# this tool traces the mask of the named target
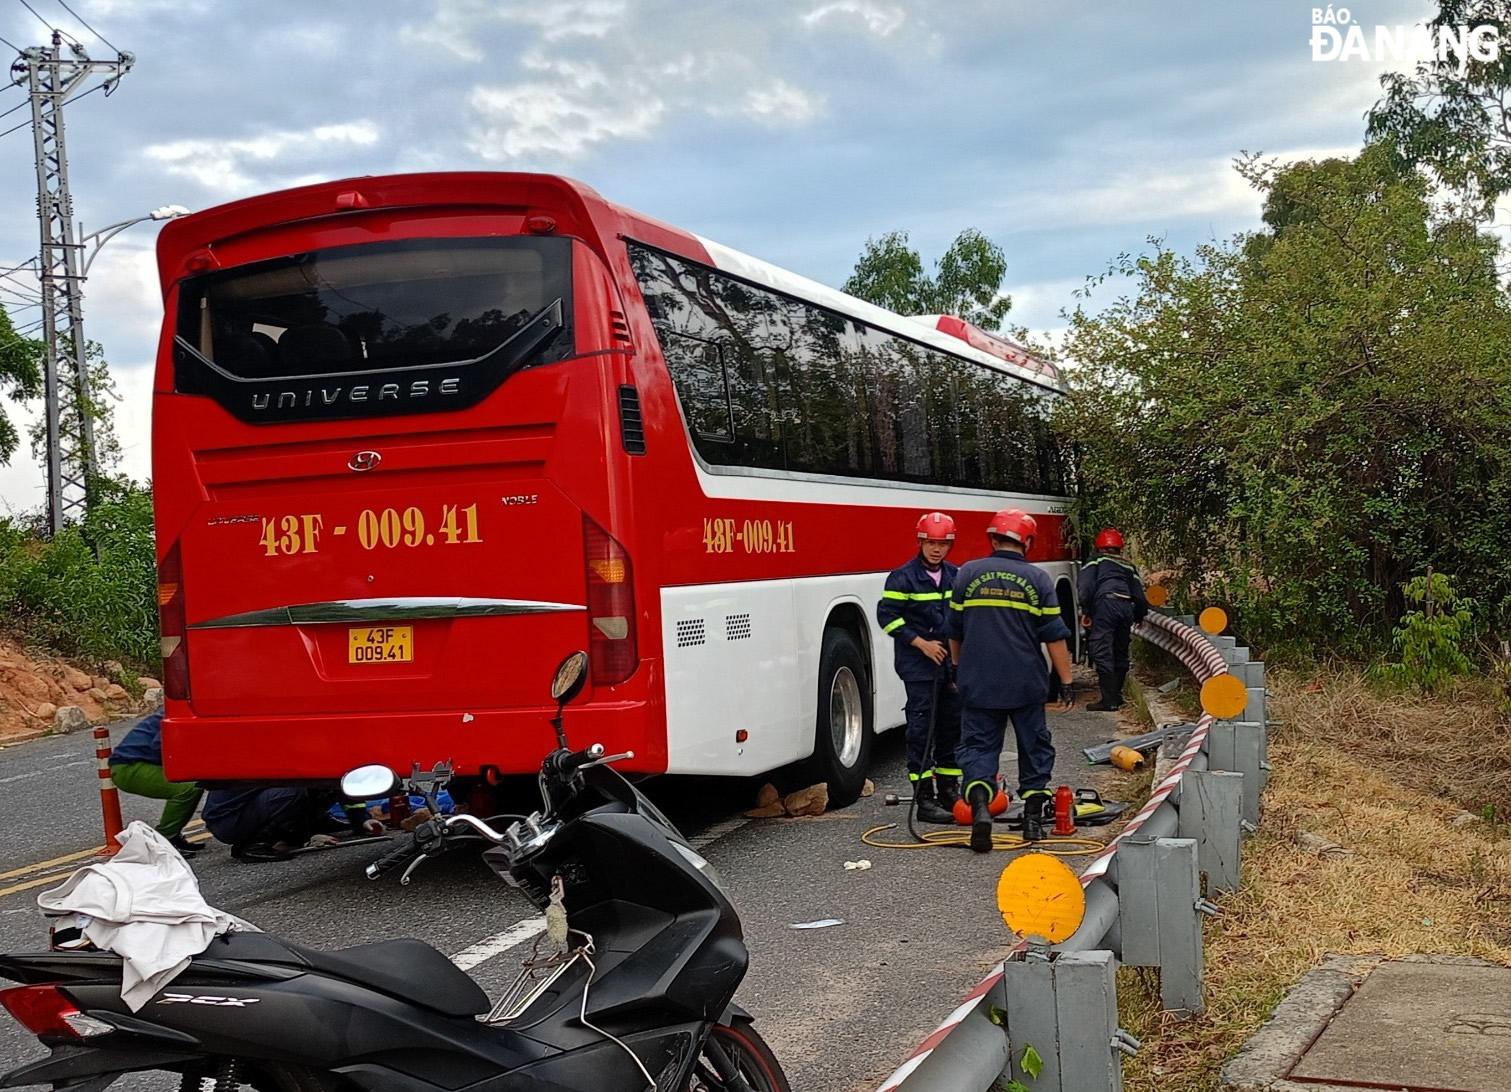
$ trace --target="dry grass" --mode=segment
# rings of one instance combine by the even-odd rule
[[[1260,833],[1246,843],[1242,889],[1221,901],[1222,915],[1206,924],[1207,1014],[1183,1023],[1159,1012],[1154,972],[1124,969],[1119,982],[1124,1025],[1145,1042],[1145,1050],[1125,1066],[1126,1087],[1132,1092],[1206,1092],[1218,1088],[1218,1071],[1299,977],[1329,951],[1394,956],[1416,952],[1470,955],[1511,965],[1511,864],[1504,826],[1483,820],[1455,826],[1454,817],[1490,803],[1499,815],[1511,815],[1511,747],[1493,705],[1468,691],[1449,702],[1377,694],[1352,674],[1336,673],[1320,678],[1275,677],[1272,715],[1284,722],[1271,738],[1272,773]],[[1350,852],[1321,854],[1299,843],[1302,833],[1314,834]]]

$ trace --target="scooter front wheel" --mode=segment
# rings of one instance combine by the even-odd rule
[[[751,1024],[741,1021],[729,1026],[718,1025],[714,1028],[683,1092],[792,1092],[788,1080],[773,1052]]]

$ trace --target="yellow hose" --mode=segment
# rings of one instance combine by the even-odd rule
[[[1071,838],[1049,838],[1031,842],[1016,834],[995,831],[992,836],[992,850],[1015,851],[1030,848],[1053,856],[1072,856],[1097,854],[1105,848],[1104,843],[1089,839]],[[879,841],[874,838],[878,833],[896,828],[899,824],[893,823],[870,828],[861,837],[862,842],[871,847],[892,849],[946,847],[968,847],[970,840],[970,831],[964,828],[930,831],[919,835],[920,841],[901,843]]]

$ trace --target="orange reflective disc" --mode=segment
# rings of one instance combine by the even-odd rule
[[[1199,626],[1209,634],[1218,634],[1228,627],[1228,616],[1222,608],[1213,606],[1203,610],[1198,619]]]
[[[1146,600],[1151,606],[1162,607],[1168,602],[1168,591],[1162,586],[1155,585],[1146,589]]]
[[[1078,877],[1062,859],[1042,853],[1026,853],[1012,860],[1002,871],[997,888],[997,902],[1005,923],[1015,933],[1021,936],[1038,935],[1055,944],[1069,938],[1081,924],[1085,911],[1085,896]]]
[[[1218,719],[1230,719],[1241,714],[1247,706],[1248,692],[1243,680],[1233,674],[1222,674],[1210,678],[1203,684],[1200,695],[1200,703],[1205,712]]]

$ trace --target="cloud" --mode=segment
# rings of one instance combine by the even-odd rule
[[[400,29],[400,41],[447,51],[466,61],[479,64],[487,54],[479,42],[483,28],[489,23],[510,22],[535,27],[545,41],[554,42],[576,37],[602,38],[626,17],[626,0],[554,0],[547,2],[532,0],[438,0],[434,14],[428,23],[421,25],[407,24]]]
[[[836,0],[811,10],[802,16],[802,22],[811,28],[835,16],[849,16],[861,19],[869,32],[883,38],[900,29],[907,20],[907,14],[899,7],[880,7],[865,0]]]
[[[648,137],[665,113],[665,104],[656,97],[640,92],[619,96],[604,82],[568,88],[537,81],[506,87],[475,87],[470,95],[470,106],[480,121],[467,145],[486,161],[505,161],[552,155],[565,160],[579,159],[600,142],[613,139],[632,139]]]
[[[97,25],[102,21],[142,21],[166,14],[184,14],[199,15],[207,13],[214,6],[214,0],[88,0],[80,13]]]
[[[379,138],[379,129],[372,121],[360,120],[354,122],[324,125],[301,131],[274,131],[246,138],[224,140],[188,139],[149,145],[141,153],[159,165],[167,173],[188,178],[209,190],[225,193],[244,192],[259,182],[264,185],[275,184],[264,170],[257,179],[250,173],[252,164],[267,165],[286,160],[307,161],[320,158],[327,150],[375,145]],[[276,184],[288,183],[288,177],[280,174]]]
[[[811,95],[781,80],[775,80],[766,87],[753,89],[747,92],[741,106],[741,112],[746,116],[766,125],[799,124],[809,121],[819,113],[823,101],[821,97]]]
[[[1184,164],[1150,164],[1131,169],[1096,174],[1096,180],[1078,185],[1064,182],[1054,187],[1026,191],[998,204],[1017,230],[1030,230],[1074,226],[1162,223],[1169,220],[1206,217],[1235,218],[1256,213],[1260,197],[1232,168],[1231,159],[1226,157]]]

